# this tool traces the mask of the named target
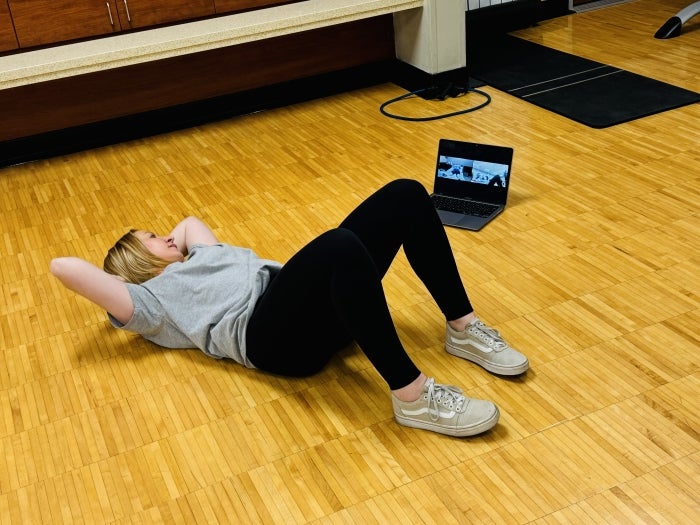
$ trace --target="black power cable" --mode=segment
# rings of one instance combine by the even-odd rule
[[[473,88],[464,88],[450,83],[446,87],[434,86],[410,92],[385,102],[380,107],[380,112],[384,115],[396,119],[416,122],[437,120],[467,113],[475,111],[484,107],[491,102],[491,98],[489,94]],[[427,117],[410,117],[393,114],[388,112],[386,108],[390,105],[414,96],[422,95],[425,99],[433,99],[444,100],[449,97],[455,97],[462,96],[469,93],[475,93],[485,98],[485,101],[476,106],[462,110],[440,115]]]

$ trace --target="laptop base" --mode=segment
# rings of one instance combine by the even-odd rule
[[[448,226],[475,231],[479,231],[494,218],[494,217],[502,212],[503,207],[493,214],[487,217],[466,216],[459,213],[442,210],[436,210],[441,221],[444,226]]]

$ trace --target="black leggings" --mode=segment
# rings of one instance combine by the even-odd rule
[[[472,312],[472,307],[460,278],[447,236],[423,186],[417,181],[402,179],[389,183],[360,204],[338,227],[319,236],[295,254],[276,276],[258,302],[247,329],[247,356],[258,369],[286,376],[308,376],[321,370],[336,352],[355,341],[392,390],[401,388],[416,379],[420,373],[403,348],[391,318],[381,281],[401,246],[411,267],[426,287],[447,319],[452,320]]]

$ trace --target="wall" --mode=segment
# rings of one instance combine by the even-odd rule
[[[517,24],[523,23],[527,25],[545,17],[540,16],[550,5],[566,3],[570,0],[425,0],[422,8],[394,14],[397,58],[431,75],[457,70],[466,67],[470,35],[466,35],[465,13],[470,13],[474,16],[480,16],[482,12],[489,12],[484,16],[504,21],[506,30],[510,30],[511,19]]]
[[[487,7],[494,5],[502,4],[518,0],[465,0],[466,10],[475,10],[480,8]]]

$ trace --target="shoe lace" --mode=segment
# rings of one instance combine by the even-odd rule
[[[478,320],[473,324],[471,325],[474,334],[480,339],[491,347],[496,351],[504,350],[508,345],[497,330],[487,326],[482,321]]]
[[[466,409],[467,402],[466,398],[458,387],[450,385],[446,385],[435,383],[434,379],[430,378],[427,384],[427,390],[426,395],[428,402],[429,414],[432,421],[437,421],[440,416],[439,407],[440,405],[460,413]]]

